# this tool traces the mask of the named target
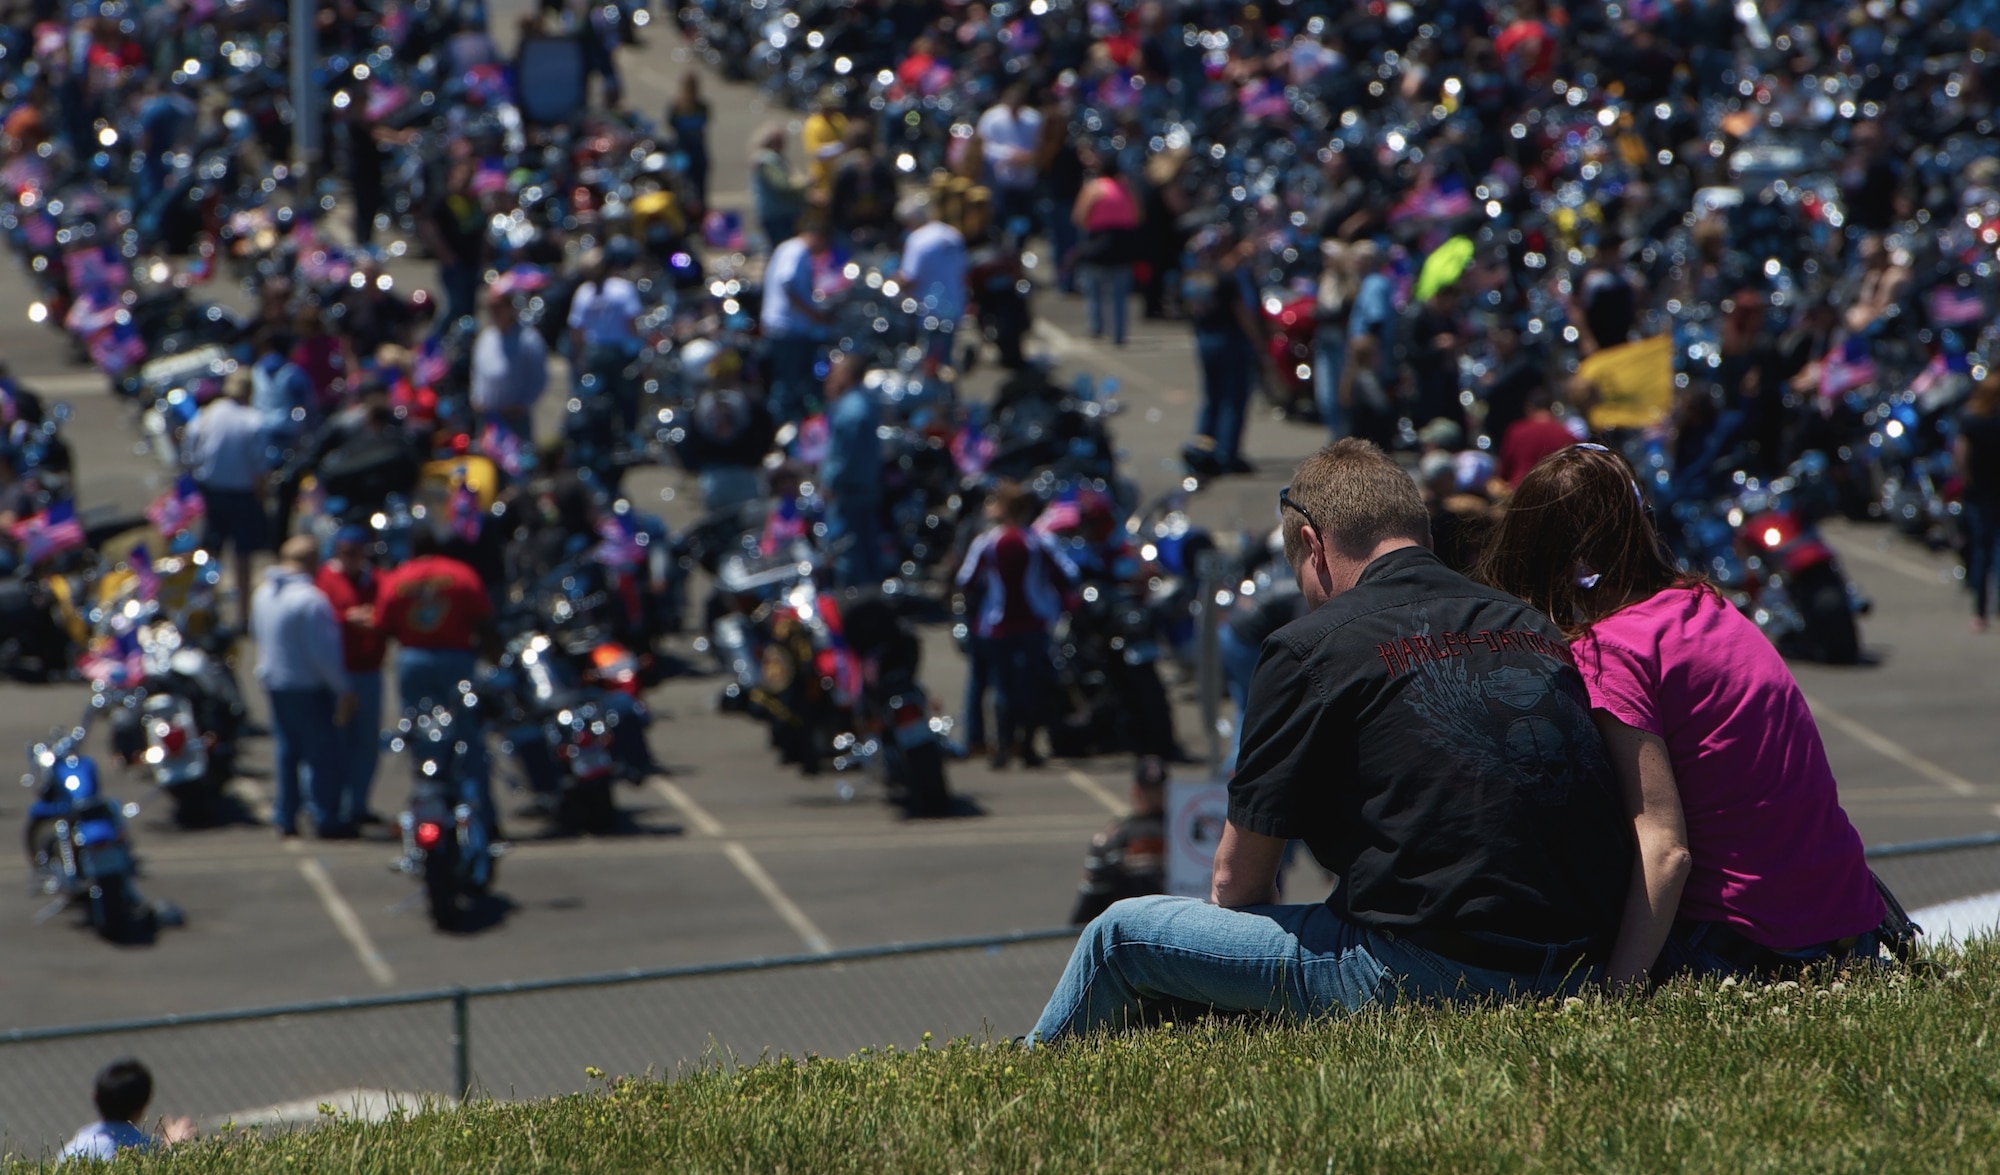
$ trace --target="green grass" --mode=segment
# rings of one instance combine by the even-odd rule
[[[2000,1165],[2000,949],[1987,941],[1921,970],[1769,986],[1672,985],[1649,998],[1587,999],[1466,1009],[1412,1008],[1294,1029],[1196,1023],[1025,1054],[1008,1046],[961,1043],[836,1060],[770,1061],[732,1071],[711,1069],[668,1082],[585,1078],[596,1091],[538,1103],[479,1103],[374,1126],[330,1120],[319,1128],[266,1138],[223,1138],[120,1164],[117,1169],[154,1172],[654,1171],[1513,1171],[1984,1170]]]

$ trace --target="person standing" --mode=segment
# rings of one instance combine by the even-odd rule
[[[840,94],[830,86],[821,91],[816,100],[813,111],[804,121],[801,132],[802,144],[806,153],[810,191],[815,199],[824,202],[830,192],[834,162],[844,150],[848,121],[840,106]]]
[[[453,160],[446,169],[445,179],[418,222],[420,233],[438,265],[439,279],[444,295],[444,326],[476,313],[476,292],[485,267],[488,227],[482,204],[472,187],[475,171],[473,159],[462,157]]]
[[[677,97],[667,108],[666,121],[674,130],[678,146],[686,161],[684,174],[695,208],[705,212],[708,206],[710,158],[707,138],[711,111],[700,90],[699,75],[691,71],[683,74]]]
[[[1264,332],[1254,288],[1245,265],[1255,242],[1238,242],[1224,230],[1212,229],[1198,242],[1183,270],[1182,305],[1193,329],[1203,384],[1203,402],[1197,421],[1197,435],[1182,453],[1190,472],[1204,476],[1251,471],[1240,452],[1252,383],[1261,365]]]
[[[1509,426],[1501,441],[1497,473],[1510,489],[1517,487],[1541,459],[1576,444],[1578,437],[1553,413],[1553,395],[1544,387],[1538,387],[1525,398],[1525,414]]]
[[[200,410],[183,435],[182,463],[202,496],[205,508],[202,547],[212,556],[221,557],[226,547],[234,552],[240,630],[250,629],[251,567],[253,557],[269,545],[269,521],[263,502],[269,466],[262,415],[245,402],[250,381],[241,373],[225,381],[223,394]]]
[[[259,330],[255,347],[258,354],[251,368],[251,401],[262,420],[268,465],[275,467],[284,456],[317,428],[320,421],[318,396],[307,373],[292,358],[297,338],[283,326],[267,326]]]
[[[588,280],[576,290],[568,315],[572,361],[578,374],[579,387],[594,395],[610,397],[623,430],[628,436],[637,425],[640,393],[630,370],[640,346],[637,321],[643,310],[637,286],[624,274],[636,258],[636,250],[629,238],[616,237],[606,245]]]
[[[1078,250],[1076,275],[1087,302],[1089,328],[1092,339],[1102,339],[1109,315],[1114,346],[1125,346],[1140,210],[1129,184],[1120,173],[1116,154],[1105,152],[1092,157],[1089,177],[1071,210],[1072,223],[1084,234]]]
[[[1972,629],[1976,632],[1987,631],[1992,581],[2000,570],[1995,558],[2000,558],[2000,374],[1989,374],[1974,390],[1960,416],[1959,434],[1953,445],[1954,466],[1964,486],[1962,522],[1966,538],[1967,582],[1974,596]]]
[[[769,245],[773,248],[794,236],[799,218],[805,209],[809,181],[793,172],[785,156],[786,130],[782,123],[770,122],[761,127],[752,141],[751,188],[754,209]]]
[[[845,137],[846,150],[835,162],[827,213],[836,239],[844,251],[887,242],[894,227],[898,194],[895,173],[876,147],[874,131],[870,123],[858,121],[850,125]]]
[[[1001,102],[985,111],[977,122],[977,131],[991,179],[995,223],[1004,235],[1017,235],[1024,227],[1032,232],[1034,203],[1040,177],[1038,163],[1042,146],[1042,113],[1028,103],[1029,87],[1025,81],[1014,81],[1005,88]]]
[[[1053,692],[1055,677],[1049,635],[1062,614],[1065,595],[1080,578],[1078,569],[1053,539],[1030,528],[1041,506],[1033,492],[1015,482],[1002,483],[987,504],[987,514],[993,525],[972,542],[960,567],[956,584],[966,595],[973,618],[972,636],[986,641],[994,680],[997,740],[989,764],[1003,770],[1017,752],[1026,767],[1040,767],[1044,760],[1034,747],[1034,735],[1047,721],[1046,697]]]
[[[340,619],[344,663],[355,700],[354,714],[342,732],[347,768],[341,794],[339,821],[347,825],[380,824],[384,821],[368,807],[379,755],[383,688],[381,669],[387,650],[374,624],[379,581],[369,556],[374,536],[365,527],[347,526],[335,535],[333,558],[319,569],[314,581]]]
[[[471,369],[471,403],[483,422],[500,423],[525,441],[532,441],[534,408],[548,385],[548,345],[539,331],[523,326],[512,295],[496,290],[488,295],[489,323],[475,339]]]
[[[823,334],[832,312],[820,304],[815,286],[814,264],[829,251],[828,235],[816,215],[801,224],[798,235],[777,245],[766,268],[760,323],[770,356],[770,391],[768,402],[773,418],[781,424],[801,420],[817,408],[819,387],[814,373],[823,348]]]
[[[928,362],[949,364],[957,327],[965,312],[967,296],[968,252],[962,231],[940,220],[926,193],[919,193],[906,200],[899,212],[903,223],[912,225],[903,247],[898,273],[904,292],[918,303]]]
[[[857,353],[837,353],[827,383],[829,448],[821,469],[829,542],[835,553],[835,585],[842,588],[879,585],[883,479],[880,438],[881,410],[874,393],[862,384],[866,363]]]
[[[340,623],[328,598],[315,586],[317,543],[311,536],[299,535],[286,540],[253,600],[251,629],[257,649],[256,676],[268,693],[276,759],[273,821],[282,837],[295,836],[304,780],[303,805],[321,839],[353,839],[355,827],[340,820],[341,798],[347,778],[342,730],[352,719],[357,702],[344,663]]]

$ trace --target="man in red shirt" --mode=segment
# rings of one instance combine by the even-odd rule
[[[956,578],[971,607],[973,638],[984,643],[994,681],[998,739],[990,764],[1003,769],[1017,748],[1026,767],[1039,767],[1043,761],[1032,745],[1036,730],[1046,722],[1045,694],[1053,692],[1054,674],[1049,634],[1063,611],[1064,596],[1078,580],[1078,569],[1049,537],[1028,529],[1041,508],[1038,498],[1023,486],[1009,481],[998,488],[988,504],[988,515],[996,525],[972,541]]]
[[[1511,488],[1515,487],[1540,460],[1577,443],[1578,438],[1552,413],[1552,396],[1545,387],[1530,393],[1526,399],[1526,414],[1509,426],[1500,446],[1498,476]]]
[[[314,584],[327,597],[341,623],[344,660],[356,701],[354,717],[339,733],[347,742],[348,775],[340,796],[340,821],[352,825],[384,823],[381,817],[370,810],[368,801],[379,758],[382,693],[381,667],[386,653],[385,642],[375,626],[375,609],[380,581],[369,557],[374,535],[364,527],[348,526],[336,533],[333,559],[319,567]]]
[[[462,693],[459,685],[473,680],[479,649],[493,650],[492,604],[482,580],[469,564],[445,554],[441,537],[429,526],[420,526],[412,535],[410,560],[381,577],[375,613],[377,633],[399,644],[396,667],[400,703],[405,711],[423,702],[458,707]],[[497,837],[482,738],[471,737],[468,769],[476,775],[484,801],[487,827]]]

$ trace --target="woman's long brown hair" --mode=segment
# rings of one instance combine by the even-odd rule
[[[1624,605],[1648,597],[1668,587],[1700,584],[1701,577],[1684,573],[1661,542],[1626,461],[1616,454],[1596,446],[1564,448],[1539,462],[1519,484],[1490,535],[1472,576],[1480,581],[1518,597],[1541,611],[1573,638]]]

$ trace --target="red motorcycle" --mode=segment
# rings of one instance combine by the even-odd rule
[[[1272,286],[1264,291],[1260,303],[1267,336],[1267,354],[1276,384],[1265,389],[1272,405],[1288,416],[1310,417],[1317,412],[1313,369],[1315,340],[1317,329],[1317,306],[1314,296]]]
[[[1860,660],[1860,643],[1855,617],[1856,608],[1835,553],[1804,514],[1780,494],[1761,502],[1745,501],[1751,509],[1733,509],[1729,520],[1735,525],[1737,548],[1747,572],[1745,582],[1758,613],[1773,618],[1763,625],[1786,654],[1834,664],[1853,664]]]

